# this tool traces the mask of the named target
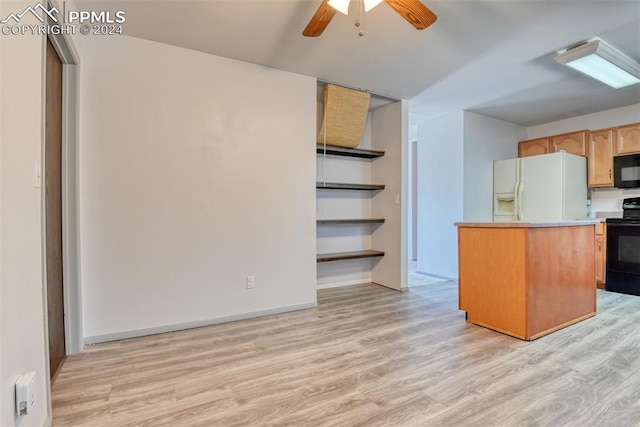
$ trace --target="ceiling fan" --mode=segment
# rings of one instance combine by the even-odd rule
[[[437,19],[436,15],[418,0],[383,0],[393,9],[401,16],[418,30],[423,29],[433,24]],[[349,0],[323,0],[304,30],[303,35],[307,37],[316,37],[321,35],[338,10],[346,15],[348,11]],[[382,0],[364,0],[364,9],[367,11],[379,4]]]

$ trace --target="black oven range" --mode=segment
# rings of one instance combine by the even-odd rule
[[[606,290],[640,296],[640,197],[623,199],[623,218],[610,218],[606,220],[607,228]]]

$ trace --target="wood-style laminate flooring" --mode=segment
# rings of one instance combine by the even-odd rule
[[[640,426],[640,297],[598,291],[598,315],[530,343],[464,322],[464,313],[457,310],[457,284],[449,282],[419,287],[402,294],[373,284],[319,291],[318,308],[190,330],[90,346],[84,353],[68,358],[53,387],[53,426],[248,426],[273,425],[298,426],[373,426],[377,425],[426,426]]]

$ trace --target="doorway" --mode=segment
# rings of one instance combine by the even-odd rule
[[[57,374],[66,356],[64,299],[63,268],[62,213],[62,63],[51,41],[47,39],[46,67],[45,118],[44,178],[45,208],[45,245],[47,297],[48,333],[50,375],[52,382]]]
[[[409,213],[408,228],[408,286],[411,288],[425,285],[429,285],[449,281],[450,279],[442,277],[430,275],[423,272],[418,268],[418,259],[421,255],[418,251],[418,228],[421,220],[418,209],[420,197],[420,180],[418,179],[420,170],[420,148],[417,136],[417,126],[414,131],[415,137],[410,141],[409,158],[409,204],[408,215]]]

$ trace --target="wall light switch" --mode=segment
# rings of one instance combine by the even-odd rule
[[[249,276],[247,276],[246,285],[247,289],[254,289],[255,287],[255,276],[251,275]]]
[[[30,414],[35,403],[35,372],[29,372],[20,376],[16,382],[15,389],[16,413],[20,416]]]

